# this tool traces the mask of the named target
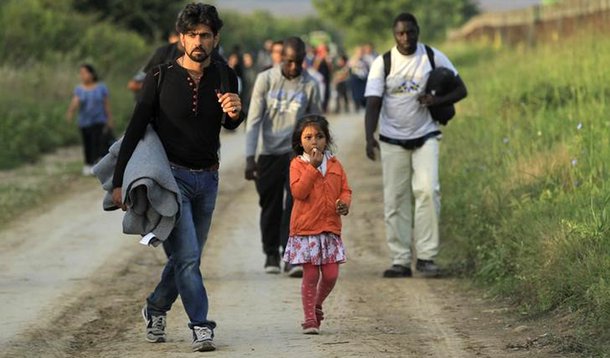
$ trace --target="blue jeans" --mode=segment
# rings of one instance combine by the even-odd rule
[[[165,315],[180,294],[186,312],[190,320],[189,327],[198,326],[206,326],[213,329],[216,323],[207,319],[208,307],[208,299],[200,269],[201,255],[210,227],[218,190],[218,171],[196,171],[172,166],[172,171],[182,195],[182,211],[174,229],[163,245],[168,261],[164,269],[159,283],[147,299],[148,311],[150,315]]]

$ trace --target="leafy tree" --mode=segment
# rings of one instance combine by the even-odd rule
[[[404,0],[369,1],[365,0],[313,0],[314,5],[322,17],[333,21],[338,27],[345,28],[346,36],[346,42],[350,45],[364,42],[385,43],[391,36],[391,24],[397,14],[407,11],[413,13],[418,19],[420,25],[422,38],[428,41],[443,38],[449,28],[458,26],[477,13],[477,6],[473,0],[430,0],[424,1]]]
[[[338,32],[332,25],[315,17],[307,17],[300,19],[275,17],[266,11],[256,11],[248,15],[233,11],[221,10],[220,15],[224,22],[224,26],[221,33],[221,44],[226,51],[230,51],[235,46],[239,46],[242,50],[249,51],[254,51],[261,48],[266,39],[280,40],[289,36],[302,36],[316,30],[323,30],[330,33],[336,43],[341,40]]]
[[[175,21],[178,13],[184,5],[185,1],[181,0],[131,0],[127,1],[121,0],[74,0],[74,8],[78,11],[97,14],[101,19],[108,20],[135,31],[148,38],[158,39],[163,35],[174,28]]]

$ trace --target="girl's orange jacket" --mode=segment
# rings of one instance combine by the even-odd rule
[[[290,230],[290,236],[303,235],[315,235],[328,232],[341,236],[341,217],[336,211],[336,201],[339,199],[350,206],[352,192],[348,185],[347,178],[342,166],[336,158],[333,156],[327,159],[327,170],[325,176],[308,162],[299,157],[295,157],[290,163],[290,188],[294,199],[291,217]]]

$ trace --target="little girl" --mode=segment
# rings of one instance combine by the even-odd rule
[[[348,186],[346,175],[339,161],[331,154],[332,139],[330,135],[328,122],[323,116],[309,115],[302,119],[297,126],[293,135],[292,146],[297,155],[292,161],[290,167],[290,188],[294,199],[290,227],[290,234],[283,260],[294,265],[303,265],[303,275],[301,291],[305,320],[302,326],[304,334],[318,334],[320,325],[323,318],[322,304],[333,288],[338,276],[339,264],[346,261],[345,251],[341,237],[341,215],[348,215],[351,198],[351,190]]]

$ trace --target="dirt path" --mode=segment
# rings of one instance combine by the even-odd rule
[[[264,259],[259,238],[257,197],[252,184],[242,180],[243,133],[228,134],[223,139],[221,190],[210,237],[203,257],[203,271],[210,298],[210,318],[217,321],[216,340],[219,351],[209,354],[220,357],[271,357],[275,355],[326,357],[489,357],[553,356],[544,349],[508,349],[507,344],[528,346],[527,337],[538,337],[545,333],[542,327],[515,327],[518,323],[504,313],[505,308],[465,293],[457,287],[461,282],[449,279],[425,280],[420,278],[392,280],[382,279],[379,275],[389,262],[384,240],[379,164],[362,160],[362,123],[359,115],[332,120],[332,128],[337,138],[340,158],[344,163],[354,191],[354,206],[344,225],[349,262],[343,265],[338,284],[325,305],[326,318],[320,336],[305,336],[300,333],[301,310],[299,290],[300,280],[264,274],[262,268]],[[99,212],[99,190],[89,189],[73,196],[31,221],[4,231],[0,237],[0,315],[4,321],[0,329],[0,356],[9,357],[190,357],[190,333],[186,326],[187,319],[179,301],[169,313],[168,324],[169,343],[149,344],[144,341],[139,310],[147,294],[156,282],[165,261],[162,252],[136,244],[136,240],[118,235],[120,216]]]

